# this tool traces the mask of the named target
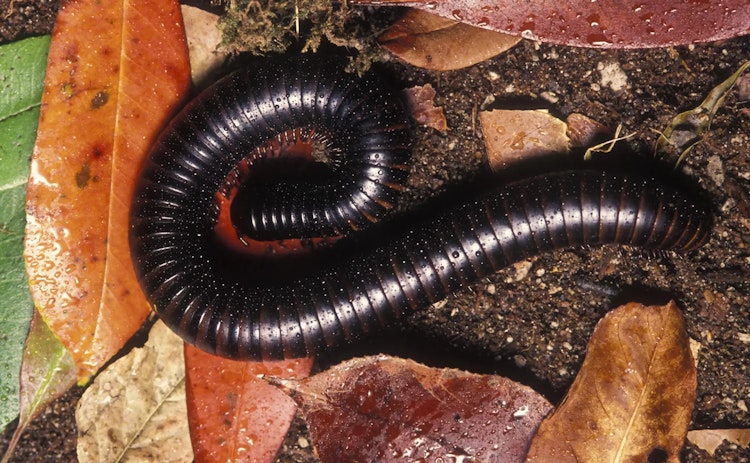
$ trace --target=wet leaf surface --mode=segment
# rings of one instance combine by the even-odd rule
[[[222,461],[260,463],[273,461],[283,442],[296,411],[295,403],[278,388],[269,384],[263,377],[292,378],[304,378],[309,374],[313,359],[303,359],[274,362],[239,362],[213,356],[186,344],[185,357],[187,372],[187,398],[191,437],[197,463],[206,463]]]
[[[586,47],[625,48],[657,47],[720,40],[750,33],[750,5],[744,0],[732,0],[689,2],[665,2],[654,0],[625,0],[614,2],[607,1],[593,2],[589,0],[539,0],[520,2],[501,2],[483,0],[352,0],[353,4],[396,5],[422,9],[446,18],[472,25],[535,40],[552,43]]]
[[[79,368],[79,381],[84,382],[106,362],[142,324],[149,310],[132,269],[127,239],[129,205],[140,161],[166,118],[187,90],[189,79],[187,56],[178,4],[170,0],[158,1],[100,2],[91,0],[64,3],[57,18],[50,49],[39,130],[34,152],[27,196],[26,259],[32,295],[46,322],[71,353]]]
[[[570,145],[566,124],[546,111],[540,110],[494,110],[479,112],[479,120],[482,127],[488,162],[493,170],[498,171],[516,162],[532,158],[568,152]]]
[[[560,407],[542,423],[532,443],[527,462],[581,462],[607,462],[655,461],[678,462],[690,421],[697,388],[696,371],[682,314],[673,302],[663,306],[645,306],[632,302],[610,312],[599,322],[589,343],[586,357],[579,373]]]
[[[551,405],[541,396],[529,388],[499,376],[480,375],[449,369],[434,369],[412,361],[384,356],[355,359],[341,364],[327,371],[297,383],[285,382],[286,387],[290,388],[308,424],[313,443],[321,461],[331,463],[345,461],[379,462],[404,461],[461,461],[506,462],[523,461],[530,439],[542,418],[550,411]]]

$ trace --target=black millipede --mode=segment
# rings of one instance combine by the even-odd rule
[[[257,239],[348,234],[378,220],[393,206],[409,172],[409,125],[398,100],[375,76],[360,80],[340,70],[338,63],[304,57],[281,61],[259,71],[239,71],[218,82],[186,106],[164,130],[144,164],[131,207],[130,246],[136,274],[155,311],[180,337],[209,352],[234,359],[274,359],[302,357],[358,338],[410,312],[437,302],[461,287],[520,260],[552,250],[585,245],[616,243],[654,249],[690,251],[707,241],[712,223],[709,212],[688,192],[646,176],[591,170],[575,170],[540,176],[498,187],[405,230],[402,235],[369,249],[359,250],[345,260],[317,267],[308,274],[270,283],[253,279],[253,262],[240,257],[229,265],[213,234],[217,219],[215,194],[238,164],[264,142],[302,126],[324,135],[336,173],[308,189],[288,184],[232,209],[243,233]]]

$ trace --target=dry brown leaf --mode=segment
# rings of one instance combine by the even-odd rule
[[[627,304],[607,314],[598,324],[588,346],[588,351],[582,367],[562,405],[542,423],[532,443],[527,462],[549,462],[553,458],[556,463],[660,461],[676,463],[686,435],[696,394],[696,372],[682,315],[674,303],[663,306],[644,306],[634,303]]]
[[[430,83],[423,86],[417,86],[405,89],[404,92],[406,105],[411,116],[420,124],[424,126],[433,128],[444,133],[447,129],[447,122],[442,108],[434,105],[435,90]]]
[[[521,38],[472,26],[448,19],[420,10],[412,9],[377,38],[384,48],[410,64],[427,69],[444,71],[464,68],[493,57],[511,48],[519,42]]]
[[[565,123],[543,110],[494,110],[479,112],[479,119],[482,127],[488,160],[491,168],[496,171],[504,168],[510,164],[538,156],[567,152],[570,144]]]
[[[704,450],[713,456],[717,448],[725,441],[732,443],[744,448],[750,446],[750,429],[706,429],[702,430],[697,430],[689,431],[687,435],[687,439],[699,448]]]
[[[303,381],[281,383],[291,388],[306,420],[318,455],[324,463],[356,462],[437,461],[522,462],[530,440],[540,421],[551,410],[551,405],[541,396],[529,388],[502,377],[472,374],[456,370],[430,368],[412,361],[383,356],[351,360]]]
[[[135,348],[126,356],[116,361],[99,375],[80,399],[76,412],[78,435],[77,455],[80,463],[137,462],[149,461],[168,462],[192,462],[193,458],[189,435],[185,397],[185,372],[182,354],[183,341],[159,320],[151,330],[148,341],[143,348]]]

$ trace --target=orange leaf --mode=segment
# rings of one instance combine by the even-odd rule
[[[26,261],[33,298],[48,325],[71,353],[78,366],[79,382],[84,382],[108,360],[141,325],[148,312],[147,303],[141,292],[131,265],[127,239],[129,205],[135,177],[141,161],[163,122],[189,88],[189,68],[178,2],[171,0],[139,0],[112,2],[81,0],[64,3],[58,15],[50,50],[39,126],[27,195]]]
[[[249,462],[272,462],[282,444],[295,413],[296,407],[293,401],[279,389],[267,383],[260,376],[271,376],[281,378],[304,378],[309,374],[313,362],[312,358],[272,362],[239,362],[213,356],[185,343],[186,379],[188,414],[196,463],[231,461],[236,463]]]
[[[696,371],[682,315],[673,302],[660,307],[630,303],[611,312],[600,321],[589,343],[587,355],[579,373],[562,405],[542,423],[532,443],[527,462],[602,462],[663,461],[677,463],[687,432],[697,388]]]

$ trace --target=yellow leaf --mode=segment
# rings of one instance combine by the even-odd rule
[[[526,463],[554,461],[558,463],[661,461],[676,463],[688,429],[697,387],[696,372],[682,315],[674,303],[648,307],[633,303],[620,307],[603,318],[597,326],[588,347],[588,351],[580,372],[561,406],[541,424],[527,457]]]

